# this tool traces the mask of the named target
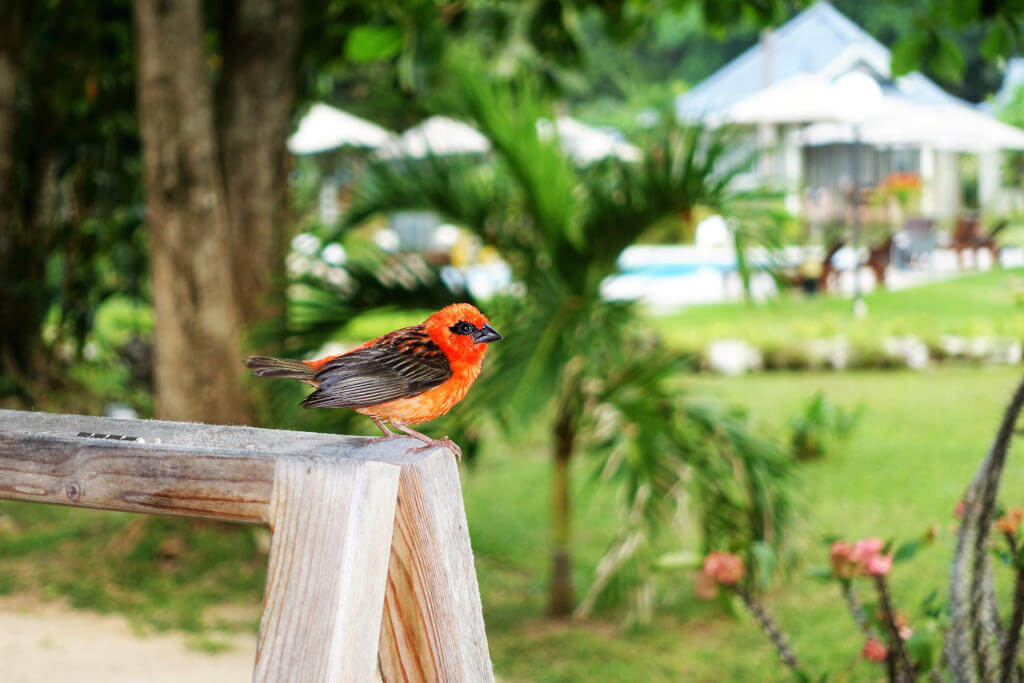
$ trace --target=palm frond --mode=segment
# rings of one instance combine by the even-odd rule
[[[577,247],[581,245],[583,236],[578,223],[579,199],[575,191],[578,181],[570,160],[559,148],[553,129],[553,115],[543,104],[536,90],[526,81],[510,87],[459,66],[447,101],[455,111],[474,122],[492,145],[496,159],[507,167],[524,197],[526,208],[549,248],[556,249],[565,243]],[[546,123],[552,133],[543,137],[537,127],[544,128]]]
[[[676,520],[690,518],[697,522],[702,552],[723,548],[746,554],[755,582],[767,583],[779,557],[786,559],[786,532],[792,520],[793,508],[788,493],[791,476],[790,458],[773,443],[756,435],[743,415],[713,402],[680,399],[669,383],[678,370],[678,359],[654,350],[631,354],[600,380],[591,380],[587,430],[593,440],[587,447],[600,455],[599,478],[618,487],[626,513],[584,605],[592,610],[605,589],[622,591],[628,584],[651,581],[657,557],[652,548]],[[611,576],[621,570],[624,576]]]
[[[504,183],[495,181],[492,167],[479,161],[462,156],[439,156],[431,154],[423,158],[402,158],[372,163],[355,187],[350,205],[343,217],[341,224],[343,230],[359,225],[375,215],[392,213],[397,211],[426,209],[434,212],[444,219],[480,233],[487,233],[512,200]]]
[[[734,160],[730,155],[734,133],[727,129],[709,130],[702,126],[679,126],[671,123],[649,137],[643,145],[644,158],[635,164],[613,159],[581,177],[589,199],[583,221],[586,247],[602,267],[609,270],[620,252],[660,219],[675,215],[687,218],[696,206],[722,208],[729,199],[729,185],[739,173],[749,167],[750,158],[743,156]]]

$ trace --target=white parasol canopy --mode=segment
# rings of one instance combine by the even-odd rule
[[[460,121],[442,116],[433,116],[414,127],[407,130],[397,138],[393,139],[381,148],[378,153],[381,158],[411,157],[422,158],[430,154],[439,156],[461,154],[483,154],[490,150],[490,142],[473,127]]]
[[[624,161],[638,161],[642,155],[638,148],[623,140],[618,133],[588,125],[568,116],[559,116],[554,123],[562,150],[572,158],[577,164],[586,165],[613,155]],[[545,126],[550,129],[550,122],[541,119],[538,123],[538,134],[550,136],[550,132],[545,132]]]
[[[301,120],[298,129],[287,141],[287,148],[294,154],[301,155],[318,153],[345,146],[369,148],[378,148],[393,138],[393,134],[377,125],[328,105],[320,103],[313,105],[309,112]]]

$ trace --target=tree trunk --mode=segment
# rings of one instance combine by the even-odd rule
[[[41,347],[40,337],[41,317],[39,302],[40,283],[44,267],[37,256],[42,237],[26,229],[20,209],[23,205],[15,187],[17,101],[23,13],[22,2],[12,1],[3,4],[0,10],[0,331],[0,374],[9,376],[23,399],[30,400],[28,388],[40,363]]]
[[[4,330],[0,344],[0,370],[11,372],[16,359],[12,357],[16,347],[12,346],[15,340],[10,338],[11,332],[21,326],[14,326],[17,319],[13,289],[19,284],[14,280],[13,259],[18,227],[16,223],[16,201],[13,175],[16,157],[14,132],[16,120],[16,102],[18,79],[16,36],[19,32],[20,20],[18,2],[5,3],[0,14],[0,90],[0,260],[0,287],[3,294],[0,304],[0,329]]]
[[[212,98],[204,50],[200,0],[135,0],[134,9],[138,71],[139,114],[147,192],[147,219],[149,223],[155,323],[155,354],[156,410],[158,417],[224,423],[249,422],[249,403],[243,390],[239,317],[233,280],[230,226],[214,131]]]
[[[6,241],[9,235],[13,219],[15,200],[13,193],[13,174],[15,162],[14,137],[18,75],[17,57],[20,28],[20,7],[18,2],[6,2],[0,12],[0,248],[7,247]]]
[[[566,400],[561,409],[554,428],[554,474],[552,484],[552,523],[553,535],[552,568],[549,611],[552,616],[561,617],[569,615],[573,608],[573,594],[569,548],[570,536],[570,485],[569,466],[575,446],[576,430],[576,419],[570,407],[572,401]]]
[[[258,322],[283,316],[284,307],[284,253],[288,237],[286,227],[287,197],[285,141],[289,130],[295,91],[296,57],[300,26],[300,0],[231,0],[225,4],[224,29],[224,69],[218,94],[218,136],[231,225],[234,275],[242,324],[247,328]]]

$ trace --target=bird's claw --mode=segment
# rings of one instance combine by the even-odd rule
[[[423,446],[411,449],[407,452],[421,452],[433,448],[437,448],[448,449],[456,455],[457,460],[461,461],[462,452],[460,447],[446,435],[440,439],[431,439]]]

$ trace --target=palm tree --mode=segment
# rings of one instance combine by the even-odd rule
[[[459,73],[446,104],[448,111],[474,122],[494,150],[487,159],[437,156],[394,160],[372,166],[356,188],[341,229],[357,227],[371,217],[396,211],[426,209],[474,233],[510,263],[519,291],[488,302],[488,312],[507,333],[481,383],[472,391],[473,408],[459,414],[497,413],[503,424],[517,427],[542,418],[551,433],[553,550],[549,608],[553,615],[567,615],[574,605],[570,574],[570,463],[583,448],[604,455],[604,472],[622,483],[630,508],[652,523],[664,517],[683,481],[702,481],[697,500],[718,500],[720,513],[748,531],[741,542],[735,534],[705,541],[735,544],[759,539],[776,542],[787,517],[778,492],[785,469],[775,451],[747,447],[758,441],[717,417],[701,427],[707,408],[678,401],[670,385],[675,363],[630,304],[606,301],[601,294],[601,282],[616,271],[618,255],[655,223],[671,216],[689,217],[695,206],[722,207],[730,200],[728,185],[737,166],[727,164],[728,138],[701,130],[668,125],[650,136],[642,160],[633,164],[611,159],[580,169],[560,150],[558,139],[538,133],[538,121],[551,116],[530,87],[500,85],[464,71]],[[736,467],[721,467],[725,451],[742,454]],[[724,529],[704,516],[704,531]]]

